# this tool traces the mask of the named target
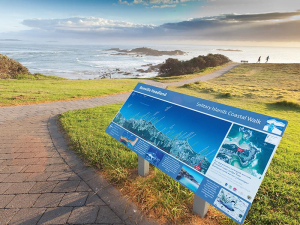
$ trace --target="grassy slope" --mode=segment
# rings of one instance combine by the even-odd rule
[[[132,90],[138,82],[137,80],[115,79],[108,80],[104,79],[98,80],[73,80],[57,79],[52,78],[38,79],[0,79],[0,106],[19,105],[38,103],[63,100],[71,100],[109,95],[119,93],[127,92]]]
[[[180,81],[185,80],[191,79],[197,77],[203,76],[210,73],[214,72],[227,66],[231,64],[232,63],[228,63],[223,65],[215,67],[209,67],[202,70],[196,73],[192,74],[176,76],[167,77],[159,76],[152,78],[150,78],[148,79],[158,81],[164,83]]]
[[[300,82],[299,78],[300,72],[300,64],[244,64],[232,70],[225,75],[209,82],[204,82],[186,85],[181,87],[170,87],[171,90],[191,95],[248,110],[284,119],[289,121],[288,126],[261,186],[246,219],[249,224],[300,224],[300,169],[299,165],[300,151],[299,129],[300,125]]]
[[[300,65],[260,64],[245,64],[236,68],[225,75],[211,81],[169,88],[172,90],[214,101],[288,120],[289,124],[277,151],[246,219],[246,224],[299,224],[300,218],[299,210],[300,204],[300,184],[299,167],[300,145],[298,127],[300,127],[300,109],[297,108],[300,101],[298,90],[300,86],[299,75]],[[143,178],[136,176],[137,156],[132,152],[108,136],[104,131],[122,104],[112,105],[64,113],[59,120],[68,134],[75,151],[91,162],[91,164],[101,169],[111,181],[119,186],[125,194],[129,194],[135,201],[139,203],[146,213],[155,214],[174,223],[180,221],[184,224],[192,223],[199,224],[234,223],[229,219],[220,219],[222,214],[212,207],[205,219],[196,219],[191,212],[192,193],[157,169],[152,168],[150,176]],[[282,99],[288,99],[284,103]]]

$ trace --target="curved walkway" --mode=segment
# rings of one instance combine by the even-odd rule
[[[141,80],[144,82],[150,85],[156,86],[162,88],[167,88],[168,86],[177,85],[182,85],[199,81],[206,81],[217,77],[222,75],[226,73],[232,69],[239,65],[239,63],[233,63],[221,69],[209,74],[202,76],[186,80],[176,82],[166,83],[161,83],[156,81],[148,80]]]
[[[23,106],[5,107],[0,107],[0,224],[81,224],[85,223],[94,224],[157,224],[150,219],[144,218],[142,214],[133,203],[121,195],[119,191],[102,178],[94,169],[86,167],[82,161],[68,147],[56,124],[58,114],[71,110],[87,108],[126,101],[130,93],[103,97],[72,101],[57,102]],[[204,76],[186,81],[166,84],[145,80],[146,83],[164,88],[169,85],[180,85],[201,80],[208,80],[227,72],[239,64],[233,64],[218,71]]]

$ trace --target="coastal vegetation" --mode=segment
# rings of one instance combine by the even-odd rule
[[[0,54],[0,106],[22,105],[66,100],[72,100],[97,97],[127,92],[132,90],[138,82],[137,80],[123,79],[80,80],[70,80],[54,76],[47,76],[39,73],[31,74],[27,68],[18,62],[5,56]]]
[[[161,66],[159,72],[160,76],[164,77],[184,75],[187,74],[192,74],[200,71],[208,67],[216,67],[230,62],[229,58],[223,55],[219,54],[209,54],[205,56],[201,55],[197,57],[192,58],[191,60],[183,61],[177,59],[171,58],[167,59]]]
[[[176,76],[157,76],[152,78],[148,78],[148,79],[158,81],[162,83],[167,83],[181,81],[203,76],[214,72],[227,66],[231,64],[231,62],[218,66],[214,67],[207,67],[203,69],[192,74],[187,74]]]
[[[289,121],[287,128],[266,175],[246,218],[245,224],[299,224],[300,218],[299,206],[300,192],[300,170],[299,166],[300,144],[299,136],[300,118],[300,99],[299,88],[300,64],[242,64],[221,77],[205,82],[198,82],[181,86],[170,86],[168,89],[248,110],[284,119]],[[68,136],[73,149],[93,166],[99,169],[103,175],[115,185],[119,187],[123,194],[127,196],[140,205],[141,209],[150,216],[154,216],[162,222],[189,224],[237,224],[210,205],[208,215],[203,220],[192,213],[192,207],[193,193],[154,167],[150,167],[150,175],[144,178],[137,175],[137,155],[122,145],[105,133],[105,129],[118,111],[122,104],[115,104],[88,109],[65,112],[60,117],[60,122]]]
[[[11,59],[4,55],[0,55],[0,92],[1,96],[0,101],[0,106],[21,105],[67,100],[73,100],[103,96],[127,92],[132,90],[139,81],[138,79],[105,79],[83,80],[70,80],[59,77],[40,74],[40,73],[31,74],[27,68],[15,60]],[[168,77],[160,76],[151,79],[162,82],[172,82],[189,79],[200,76],[202,76],[220,69],[229,64],[223,64],[225,65],[214,67],[207,67],[193,74]]]
[[[17,61],[8,57],[8,56],[0,54],[0,79],[14,79],[18,77],[18,75],[23,74],[30,74],[29,70],[27,68]]]

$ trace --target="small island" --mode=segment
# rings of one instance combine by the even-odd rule
[[[0,41],[20,41],[22,40],[16,39],[0,39]]]
[[[231,51],[242,52],[242,50],[236,49],[215,49],[218,51]]]
[[[177,55],[183,55],[186,53],[180,50],[167,51],[163,51],[155,50],[150,48],[144,47],[140,47],[142,48],[137,48],[129,50],[124,49],[124,50],[117,48],[113,48],[106,50],[109,51],[117,51],[118,53],[111,55],[140,55],[155,56],[159,56],[168,55],[172,56]]]

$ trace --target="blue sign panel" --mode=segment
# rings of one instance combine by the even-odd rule
[[[186,187],[237,222],[242,224],[264,176],[287,125],[287,121],[217,103],[139,83],[136,87],[108,127],[106,132],[158,168]]]

